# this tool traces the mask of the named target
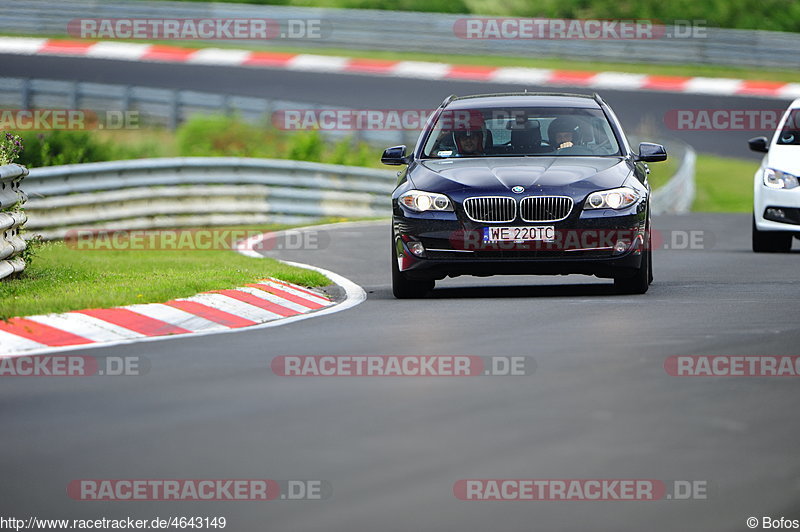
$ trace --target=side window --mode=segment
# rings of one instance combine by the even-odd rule
[[[777,144],[790,145],[796,145],[800,144],[800,110],[793,110],[786,119],[777,141]]]

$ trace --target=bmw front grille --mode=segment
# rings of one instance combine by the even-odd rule
[[[507,223],[515,221],[517,217],[517,202],[515,198],[498,196],[468,197],[464,202],[464,209],[468,217],[473,221],[483,223]],[[534,223],[559,221],[568,217],[572,210],[574,204],[572,198],[565,196],[530,196],[521,199],[519,207],[520,218],[525,222]]]
[[[522,199],[520,205],[520,216],[524,222],[552,222],[562,220],[568,217],[573,207],[573,202],[572,198],[565,196],[530,196]]]
[[[464,202],[464,208],[467,215],[470,219],[476,222],[487,223],[506,223],[514,221],[516,217],[516,202],[514,198],[498,196],[485,196],[468,198]]]

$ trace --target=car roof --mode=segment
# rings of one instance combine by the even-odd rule
[[[452,97],[446,105],[446,109],[502,108],[507,107],[560,107],[600,109],[600,105],[595,96],[564,93],[545,93],[521,92],[519,93],[509,93],[487,94],[456,97]]]

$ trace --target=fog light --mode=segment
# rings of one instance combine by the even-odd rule
[[[783,221],[787,219],[786,213],[783,209],[777,208],[767,208],[765,214],[765,218],[775,221]]]
[[[625,252],[628,248],[629,247],[629,243],[627,241],[623,240],[618,240],[615,244],[614,249],[614,253],[621,253]]]
[[[423,257],[425,254],[425,249],[422,243],[417,241],[412,241],[407,244],[409,249],[413,255],[419,257]]]

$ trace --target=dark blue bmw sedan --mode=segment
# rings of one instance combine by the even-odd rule
[[[648,170],[646,163],[666,160],[666,151],[660,144],[640,143],[637,154],[632,150],[612,109],[598,96],[562,94],[512,93],[447,98],[429,119],[412,152],[407,154],[405,145],[386,149],[381,162],[391,165],[405,165],[393,194],[392,263],[393,292],[396,298],[421,297],[433,289],[436,280],[462,275],[531,274],[584,274],[613,279],[618,293],[645,294],[652,280]]]

